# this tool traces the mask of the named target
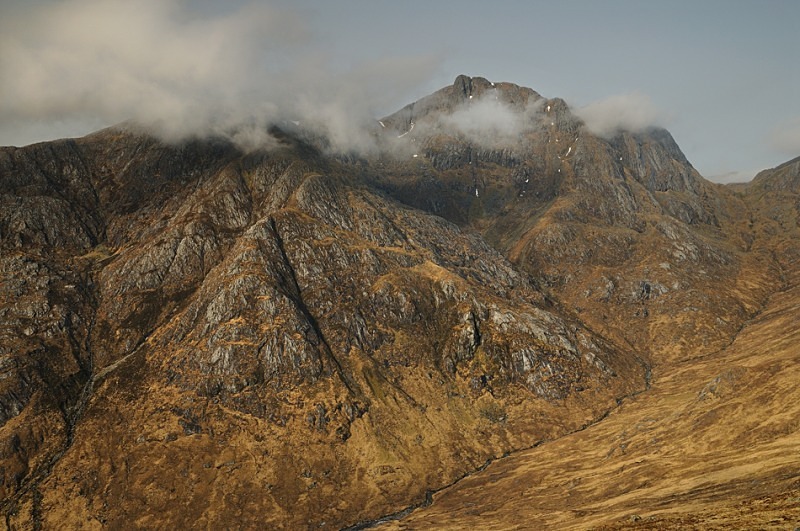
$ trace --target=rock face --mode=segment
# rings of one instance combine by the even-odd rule
[[[646,390],[653,368],[699,354],[729,341],[769,293],[763,283],[744,280],[758,264],[765,283],[777,273],[769,245],[755,242],[748,199],[702,180],[664,129],[601,139],[586,132],[564,102],[515,85],[459,76],[454,84],[381,120],[380,135],[392,153],[368,158],[330,156],[313,145],[278,130],[283,148],[246,154],[226,142],[205,139],[171,146],[126,129],[110,129],[79,139],[0,150],[0,490],[8,527],[222,527],[342,527],[397,511],[500,456],[578,430],[604,416],[624,398]],[[471,107],[490,111],[476,122]],[[488,125],[489,138],[474,134]]]

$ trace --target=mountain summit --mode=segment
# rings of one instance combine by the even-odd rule
[[[765,215],[747,196],[707,182],[693,169],[667,131],[620,132],[611,139],[592,135],[564,102],[512,84],[459,76],[455,83],[380,120],[377,136],[390,150],[363,156],[330,155],[288,128],[276,130],[281,146],[247,154],[223,139],[166,144],[146,135],[115,127],[79,139],[0,149],[0,474],[3,510],[9,527],[339,527],[364,523],[424,502],[434,492],[510,453],[554,441],[598,423],[686,363],[723,350],[763,307],[790,264],[774,248]]]

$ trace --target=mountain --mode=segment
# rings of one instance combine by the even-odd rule
[[[800,190],[800,157],[799,157],[778,166],[778,167],[760,172],[754,179],[752,184],[754,188],[762,190],[774,191],[797,192]]]
[[[787,283],[797,240],[777,228],[796,219],[797,187],[778,184],[789,177],[760,175],[744,193],[707,182],[694,170],[667,131],[618,132],[612,139],[592,135],[564,102],[515,85],[459,75],[455,83],[380,120],[373,132],[379,153],[330,153],[322,139],[284,125],[271,129],[281,148],[246,153],[224,139],[197,139],[169,145],[131,127],[110,128],[79,139],[0,149],[0,367],[0,490],[6,527],[254,527],[303,528],[360,525],[426,501],[435,492],[515,451],[544,448],[608,424],[624,405],[659,396],[661,383],[728,348]]]
[[[797,174],[797,159],[761,174],[739,193],[746,207],[741,214],[753,231],[747,254],[773,256],[740,280],[750,290],[757,283],[772,279],[757,289],[770,292],[729,343],[720,348],[698,345],[692,358],[681,360],[660,358],[649,391],[629,399],[601,422],[546,444],[513,455],[437,494],[423,507],[398,522],[385,522],[381,529],[537,528],[659,529],[794,528],[800,520],[800,475],[798,465],[800,394],[797,387],[800,332],[796,319],[800,308],[800,202],[790,183]]]

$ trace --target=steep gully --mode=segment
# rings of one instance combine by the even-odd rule
[[[80,355],[81,345],[71,328],[68,332],[74,358],[79,370],[76,377],[86,380],[74,402],[59,405],[65,428],[64,442],[61,448],[35,470],[23,478],[17,491],[13,496],[0,501],[0,509],[4,515],[6,528],[11,529],[10,518],[13,511],[21,499],[32,492],[32,517],[34,529],[42,529],[41,512],[41,496],[38,487],[50,474],[59,461],[73,445],[75,432],[91,395],[95,383],[120,364],[138,351],[146,336],[142,340],[131,353],[99,373],[95,373],[95,360],[92,337],[96,324],[99,304],[94,272],[90,269],[79,273],[81,288],[91,309],[91,313],[82,347],[85,359]],[[63,185],[55,181],[48,170],[44,168],[38,158],[31,157],[35,169],[48,185],[48,189],[56,194],[61,200],[70,205],[81,228],[88,237],[91,245],[95,246],[106,239],[106,229],[104,221],[94,218],[88,207],[72,200],[62,188]],[[88,162],[72,141],[67,141],[65,145],[69,151],[69,155],[83,174],[91,174]],[[90,197],[88,203],[97,205],[101,202],[97,189],[90,183],[88,190]],[[53,161],[61,159],[52,145],[47,145],[48,154]],[[17,170],[17,164],[14,157],[9,157],[12,169]],[[97,226],[91,226],[87,220],[93,220]]]
[[[290,274],[291,278],[286,280],[290,281],[290,286],[295,303],[312,328],[322,344],[326,355],[331,362],[335,371],[341,380],[353,396],[358,396],[362,393],[356,393],[354,383],[348,379],[340,363],[333,353],[329,343],[322,331],[315,316],[311,312],[305,302],[302,295],[302,291],[298,282],[294,266],[292,264],[286,251],[283,239],[279,232],[273,217],[269,217],[270,228],[276,240],[281,257]]]
[[[62,410],[66,431],[64,443],[61,448],[37,470],[27,476],[18,490],[13,496],[3,501],[0,508],[5,516],[7,528],[12,529],[9,520],[14,508],[27,494],[32,493],[34,529],[41,529],[41,497],[38,486],[48,478],[58,463],[73,445],[76,430],[93,395],[95,385],[100,382],[111,373],[139,353],[149,337],[150,332],[143,336],[130,353],[96,372],[94,365],[94,350],[92,346],[92,334],[95,328],[96,322],[97,301],[93,293],[92,302],[94,313],[89,324],[85,345],[87,362],[81,367],[81,371],[87,379],[82,388],[78,397],[72,405],[66,405]]]

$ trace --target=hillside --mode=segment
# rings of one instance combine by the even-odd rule
[[[743,467],[734,477],[742,482],[764,477],[765,491],[776,495],[791,487],[793,461],[780,452],[796,445],[790,386],[797,245],[797,193],[780,167],[739,194],[702,179],[665,129],[618,133],[610,139],[591,135],[564,102],[516,85],[460,76],[453,84],[380,120],[373,131],[379,153],[329,153],[323,139],[283,123],[270,130],[282,147],[246,153],[222,138],[167,144],[130,127],[115,127],[79,139],[0,149],[0,489],[6,528],[213,527],[337,528],[367,522],[424,502],[431,492],[457,484],[401,525],[442,527],[454,514],[470,525],[506,526],[515,513],[558,525],[614,524],[638,502],[629,486],[665,476],[687,449],[718,471],[750,456],[768,460],[760,476]],[[581,499],[571,506],[549,489],[533,496],[543,474],[555,474],[559,485],[590,475],[604,487],[558,489]],[[661,452],[672,457],[635,468],[627,483],[606,483],[608,470]],[[774,419],[758,437],[743,407]],[[694,499],[692,518],[706,521],[715,498]],[[574,520],[560,512],[601,500],[613,500]],[[786,394],[764,396],[767,375],[775,375]],[[525,514],[508,493],[527,490]],[[616,445],[623,449],[601,460],[594,455]],[[673,493],[653,489],[646,496],[661,499]],[[688,477],[706,476],[709,470],[693,468]],[[731,379],[739,392],[720,391]],[[475,502],[470,485],[484,493]],[[769,510],[782,511],[779,496]]]
[[[765,287],[773,292],[754,317],[747,321],[731,343],[717,350],[697,351],[697,357],[663,365],[648,392],[627,400],[602,422],[581,431],[502,460],[433,497],[431,505],[414,512],[398,523],[386,524],[385,528],[482,529],[574,528],[625,529],[679,528],[683,529],[792,528],[800,521],[800,482],[797,379],[800,333],[796,320],[800,309],[800,269],[797,264],[799,204],[787,205],[783,196],[786,165],[762,172],[743,197],[752,209],[755,240],[751,250],[767,246],[776,256],[772,265],[779,268],[779,280]]]

